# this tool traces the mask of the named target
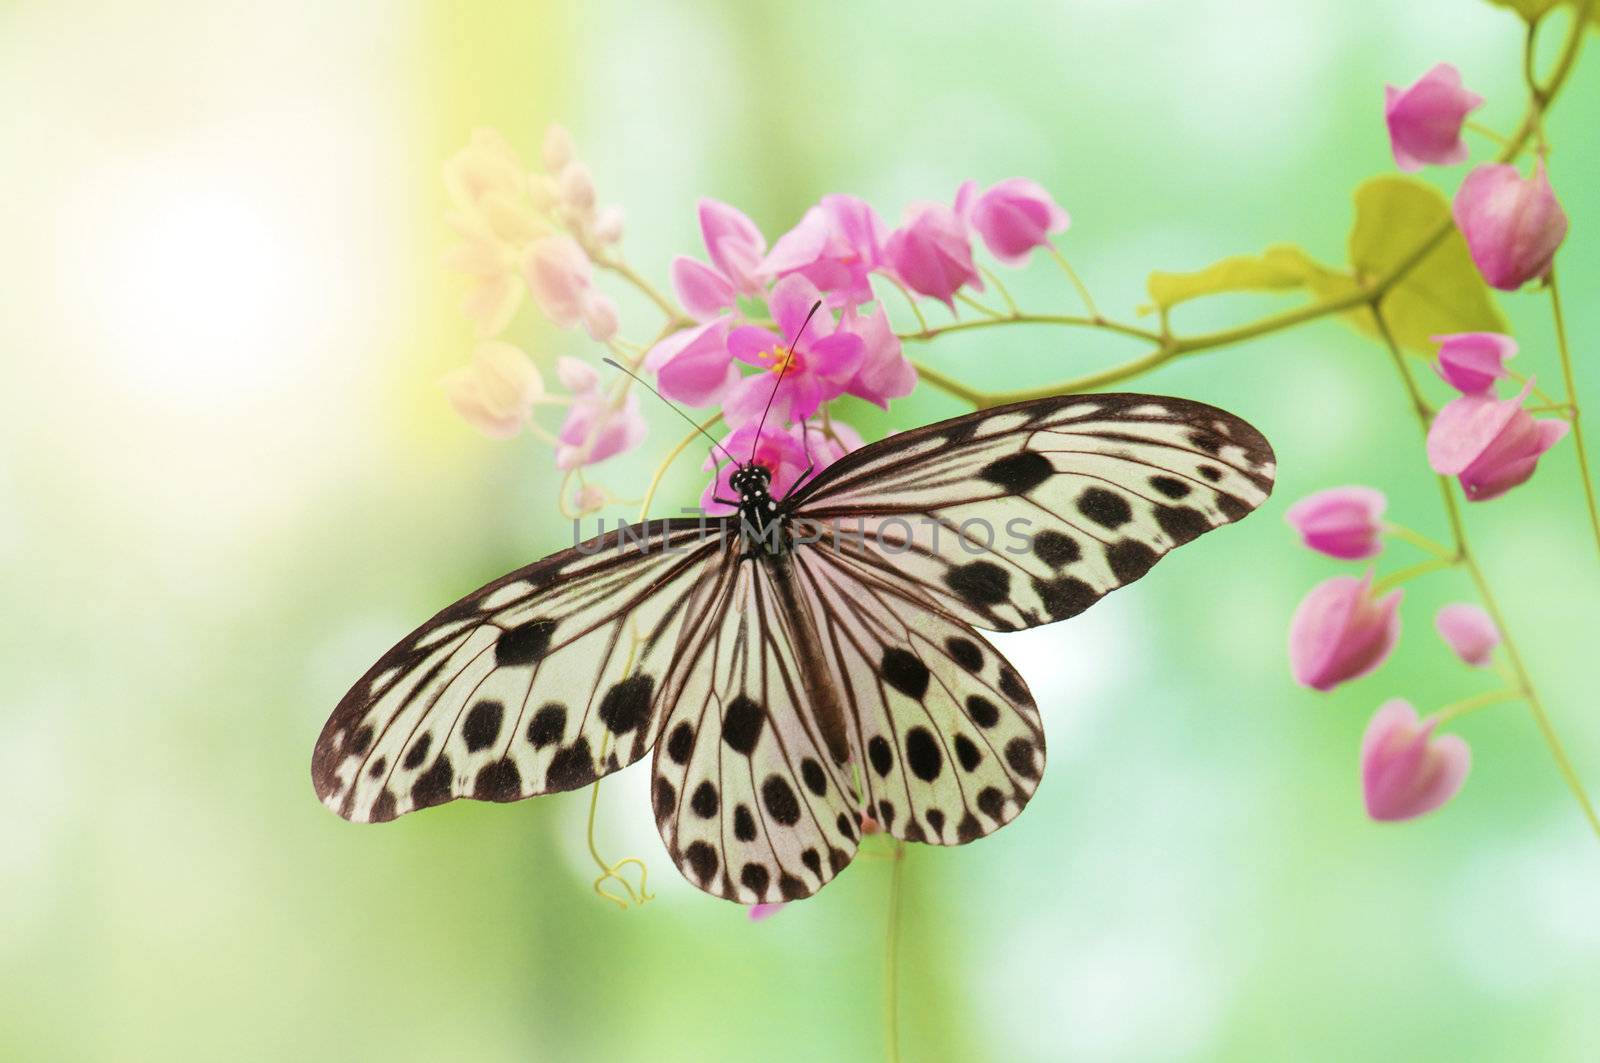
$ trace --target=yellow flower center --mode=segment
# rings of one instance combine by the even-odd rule
[[[776,345],[769,350],[761,352],[758,357],[773,372],[784,373],[789,367],[798,371],[803,369],[804,364],[800,356],[789,348],[781,345]]]

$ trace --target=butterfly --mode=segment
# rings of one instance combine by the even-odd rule
[[[770,494],[772,471],[756,461],[740,462],[730,478],[737,515],[656,519],[606,532],[487,584],[437,614],[387,652],[342,699],[320,734],[311,763],[316,794],[350,821],[379,822],[459,798],[504,802],[581,787],[651,754],[652,808],[666,849],[687,880],[704,891],[745,905],[809,897],[836,876],[856,854],[865,815],[896,839],[948,846],[983,838],[1017,817],[1039,785],[1045,764],[1044,730],[1028,684],[978,630],[1009,631],[1065,620],[1146,573],[1169,551],[1248,514],[1269,497],[1276,465],[1269,442],[1243,419],[1199,402],[1135,394],[1064,395],[987,409],[898,434],[851,452],[778,498]]]

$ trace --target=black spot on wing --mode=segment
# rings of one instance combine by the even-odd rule
[[[770,774],[762,784],[761,791],[764,806],[774,821],[784,826],[793,826],[800,821],[800,807],[799,800],[793,789],[782,775]]]
[[[678,765],[686,765],[693,749],[695,733],[693,727],[685,720],[679,723],[673,730],[667,741],[666,751],[670,759]]]
[[[419,809],[440,804],[450,800],[453,777],[453,770],[449,757],[441,755],[430,768],[414,781],[411,792],[414,807]]]
[[[1200,475],[1207,480],[1213,483],[1220,481],[1223,477],[1223,472],[1220,468],[1210,465],[1202,465],[1197,468]]]
[[[999,565],[989,561],[979,560],[962,565],[952,566],[945,574],[945,583],[969,605],[977,609],[985,609],[1007,602],[1010,590],[1010,573]]]
[[[1004,752],[1007,763],[1016,774],[1031,780],[1038,780],[1039,770],[1036,758],[1036,750],[1034,744],[1026,738],[1016,737],[1007,743]]]
[[[741,871],[740,878],[741,884],[754,893],[758,899],[764,899],[768,887],[770,883],[770,872],[765,865],[753,862],[745,864]]]
[[[814,794],[820,797],[826,793],[826,776],[821,766],[814,758],[806,757],[801,762],[801,776],[807,788]]]
[[[959,734],[954,738],[954,745],[957,759],[963,770],[969,773],[975,769],[982,760],[982,754],[977,745],[965,735]]]
[[[881,735],[875,735],[868,741],[868,757],[875,771],[881,776],[887,776],[892,768],[893,762],[892,748],[887,740]]]
[[[1047,457],[1035,451],[1024,450],[1018,453],[995,459],[977,472],[979,477],[1014,494],[1025,494],[1055,475],[1055,469]]]
[[[559,742],[564,735],[566,720],[566,709],[564,705],[552,702],[545,705],[536,711],[529,723],[526,732],[527,741],[537,750]]]
[[[1053,568],[1058,568],[1081,559],[1081,547],[1074,538],[1058,531],[1047,529],[1038,533],[1033,537],[1032,548],[1035,555]]]
[[[653,805],[658,822],[666,820],[674,810],[677,797],[677,790],[670,781],[664,777],[658,776],[654,779],[653,798]]]
[[[1005,802],[1004,794],[996,787],[985,787],[977,794],[977,804],[980,810],[991,819],[997,821],[1001,820]]]
[[[1114,530],[1131,521],[1132,511],[1128,501],[1119,494],[1101,487],[1089,487],[1078,498],[1077,508],[1083,516],[1110,530]]]
[[[559,749],[552,759],[546,774],[546,789],[553,791],[564,791],[578,788],[594,781],[596,777],[594,760],[586,737],[580,735],[572,745]]]
[[[1229,521],[1236,521],[1240,520],[1251,512],[1251,507],[1236,497],[1226,494],[1219,494],[1216,501],[1217,507]]]
[[[557,621],[547,618],[536,618],[501,633],[496,642],[495,653],[496,664],[503,666],[514,666],[534,664],[543,659],[547,653]]]
[[[369,724],[357,730],[351,741],[349,753],[357,756],[365,754],[371,743],[374,736],[374,730]]]
[[[1080,614],[1100,597],[1091,586],[1082,580],[1068,576],[1051,580],[1044,580],[1036,577],[1030,582],[1052,620],[1061,620]]]
[[[722,723],[722,738],[731,749],[746,756],[751,755],[756,747],[764,724],[765,713],[757,703],[743,693],[735,697],[727,704]]]
[[[1141,577],[1157,562],[1158,556],[1150,546],[1138,540],[1128,539],[1107,545],[1105,552],[1106,559],[1113,574],[1121,583],[1128,583]]]
[[[604,696],[598,710],[598,716],[613,734],[623,734],[641,727],[648,720],[655,682],[651,676],[641,674],[630,676],[613,685]]]
[[[1157,522],[1165,533],[1177,544],[1187,543],[1210,529],[1210,524],[1199,510],[1185,506],[1163,506],[1157,506],[1155,511]]]
[[[942,769],[943,759],[939,744],[930,731],[923,727],[917,726],[910,729],[905,737],[905,749],[907,760],[913,774],[924,781],[931,782],[939,776]]]
[[[1000,720],[1000,711],[991,701],[980,695],[974,694],[967,697],[966,708],[969,715],[977,724],[986,729],[994,727]]]
[[[921,700],[926,693],[930,680],[929,670],[916,655],[900,647],[891,647],[885,650],[881,664],[884,679],[890,686],[914,700]]]
[[[684,855],[691,869],[702,885],[709,884],[715,875],[720,865],[716,850],[704,840],[696,840],[689,845]]]
[[[499,700],[485,699],[475,703],[468,713],[463,728],[462,735],[469,752],[475,752],[488,747],[498,739],[504,714],[504,706]]]
[[[1149,483],[1154,489],[1170,499],[1177,500],[1184,498],[1190,493],[1191,487],[1183,480],[1164,475],[1151,476]]]
[[[709,781],[702,781],[692,794],[690,802],[690,806],[696,815],[703,819],[709,819],[716,814],[719,806],[719,799],[716,787]]]
[[[521,774],[516,764],[509,756],[485,765],[479,770],[474,780],[472,794],[475,799],[497,802],[507,802],[521,798]]]
[[[426,758],[431,747],[432,739],[431,733],[425,732],[415,740],[406,755],[402,763],[403,768],[407,770],[414,770],[422,765]]]
[[[946,641],[945,648],[952,660],[969,672],[976,673],[981,669],[984,658],[978,646],[970,640],[954,635]]]
[[[749,807],[741,803],[735,809],[733,826],[735,836],[739,841],[748,842],[754,840],[757,834],[755,822]]]

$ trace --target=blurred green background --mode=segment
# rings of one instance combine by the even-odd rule
[[[672,253],[700,254],[694,198],[736,202],[774,236],[829,190],[865,195],[892,221],[910,199],[950,197],[960,180],[1032,175],[1075,216],[1062,245],[1108,312],[1130,314],[1150,268],[1183,269],[1287,239],[1340,262],[1355,182],[1390,170],[1381,92],[1449,59],[1490,102],[1478,118],[1508,130],[1521,114],[1519,23],[1475,0],[1014,4],[588,4],[190,3],[155,5],[10,3],[0,10],[2,344],[8,371],[0,433],[0,561],[6,574],[0,719],[0,1055],[12,1059],[879,1059],[888,863],[862,860],[819,896],[758,925],[680,880],[654,835],[641,767],[605,784],[600,800],[601,848],[647,859],[658,900],[625,914],[595,899],[582,837],[587,793],[498,807],[461,802],[383,827],[352,827],[317,804],[306,771],[314,736],[345,688],[400,634],[471,587],[566,543],[549,453],[532,439],[489,444],[451,415],[435,383],[471,346],[445,271],[440,164],[478,124],[499,127],[531,162],[548,121],[569,126],[608,200],[628,208],[628,258],[661,284]],[[1523,709],[1509,705],[1461,721],[1476,757],[1466,790],[1439,815],[1393,827],[1366,820],[1356,781],[1357,741],[1378,702],[1402,694],[1425,710],[1485,688],[1432,634],[1433,609],[1470,591],[1451,574],[1408,588],[1401,649],[1377,675],[1319,697],[1289,682],[1285,623],[1304,589],[1340,568],[1295,546],[1281,511],[1308,490],[1353,481],[1382,486],[1395,518],[1443,536],[1437,493],[1386,354],[1334,321],[1168,366],[1139,387],[1221,403],[1264,429],[1282,460],[1279,493],[1259,516],[1185,551],[1078,620],[1001,639],[1044,707],[1051,767],[1027,815],[991,839],[958,850],[911,849],[905,881],[902,1013],[906,1059],[1593,1059],[1600,1040],[1600,854]],[[1567,442],[1511,497],[1469,510],[1472,529],[1580,773],[1600,788],[1600,730],[1591,671],[1600,602]],[[1561,260],[1584,400],[1599,411],[1600,56],[1590,48],[1551,121],[1553,178],[1573,221]],[[1042,383],[1138,352],[1125,341],[1079,332],[1007,329],[948,339],[915,352],[948,372],[989,387]],[[1547,302],[1528,293],[1502,299],[1524,349],[1517,365],[1557,384]],[[657,408],[651,442],[600,476],[629,494],[680,430]],[[1285,303],[1244,296],[1179,309],[1180,329],[1215,327]],[[870,436],[961,411],[926,388],[865,428]],[[543,362],[592,349],[523,315],[512,333]],[[1029,306],[1068,311],[1072,293],[1043,265],[1015,280]],[[663,512],[698,497],[701,474],[684,460],[658,500]],[[616,288],[629,335],[654,331],[645,306]]]

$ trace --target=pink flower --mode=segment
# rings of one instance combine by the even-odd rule
[[[829,294],[828,306],[850,306],[873,299],[869,275],[883,264],[888,229],[870,205],[857,197],[836,194],[823,197],[819,205],[809,209],[795,228],[778,239],[763,263],[764,271],[780,277],[799,272],[821,291]]]
[[[547,127],[542,145],[541,160],[546,171],[550,173],[559,173],[565,166],[576,158],[575,146],[569,132],[560,124],[552,124]]]
[[[559,328],[572,328],[582,320],[585,299],[592,287],[592,269],[590,261],[580,246],[570,236],[556,235],[537,240],[529,249],[524,264],[524,271],[529,289],[545,315]]]
[[[1539,457],[1567,434],[1570,424],[1560,419],[1534,419],[1522,406],[1533,385],[1531,378],[1517,397],[1498,401],[1492,393],[1466,395],[1447,404],[1434,419],[1427,436],[1427,453],[1430,466],[1439,474],[1457,476],[1469,501],[1483,501],[1498,497],[1532,477]]]
[[[737,328],[728,336],[728,349],[736,359],[772,371],[746,377],[734,386],[723,406],[729,423],[737,425],[751,418],[759,418],[772,400],[772,418],[779,423],[811,416],[824,401],[841,395],[860,367],[865,356],[865,345],[861,337],[849,331],[835,331],[834,318],[824,309],[805,321],[821,293],[803,275],[793,274],[775,284],[767,303],[780,334],[751,325]]]
[[[645,369],[657,374],[657,387],[667,398],[693,406],[708,406],[720,403],[742,375],[733,364],[727,341],[732,318],[720,317],[670,335],[650,349],[643,364]]]
[[[557,468],[566,471],[596,463],[636,447],[646,436],[646,427],[639,409],[638,395],[631,393],[621,402],[601,391],[599,374],[590,366],[574,358],[564,357],[557,361],[557,376],[573,394],[573,403],[559,432],[556,459]]]
[[[1466,603],[1454,603],[1442,607],[1436,615],[1435,626],[1442,639],[1463,662],[1475,667],[1486,667],[1492,660],[1493,652],[1501,640],[1497,627],[1487,612],[1478,606]]]
[[[452,207],[445,220],[461,240],[445,253],[445,267],[471,278],[462,306],[463,313],[474,323],[478,338],[493,338],[506,328],[521,303],[524,291],[519,274],[523,248],[539,233],[541,225],[526,196],[525,171],[515,151],[501,135],[490,129],[475,130],[468,147],[452,156],[442,170]]]
[[[1471,764],[1470,748],[1460,736],[1431,737],[1438,721],[1433,717],[1420,721],[1414,708],[1404,700],[1396,699],[1386,702],[1373,717],[1364,734],[1361,751],[1361,777],[1366,810],[1374,821],[1397,821],[1418,817],[1443,805],[1460,790]]]
[[[1376,669],[1391,652],[1399,636],[1398,605],[1404,592],[1396,590],[1380,599],[1372,597],[1371,573],[1361,577],[1345,576],[1331,578],[1313,587],[1297,608],[1290,624],[1289,649],[1293,676],[1298,683],[1325,692],[1343,682],[1361,677]]]
[[[605,489],[595,484],[584,484],[577,489],[573,496],[573,504],[580,514],[587,515],[598,512],[604,508],[608,501],[608,495]]]
[[[449,372],[440,381],[449,402],[470,425],[490,438],[505,439],[518,435],[529,418],[533,404],[543,395],[543,382],[538,370],[523,351],[505,342],[481,342],[475,347],[469,365]]]
[[[918,376],[914,367],[904,356],[900,340],[891,327],[886,313],[881,307],[866,315],[861,315],[856,306],[846,308],[840,323],[840,330],[858,335],[864,343],[864,354],[860,366],[845,388],[848,393],[865,399],[887,409],[889,400],[910,394],[917,384]]]
[[[1473,259],[1488,285],[1509,292],[1549,273],[1554,255],[1567,233],[1568,220],[1549,183],[1541,160],[1530,179],[1523,179],[1514,166],[1507,164],[1485,164],[1474,169],[1461,184],[1453,203],[1454,218],[1467,243]]]
[[[713,266],[741,295],[760,296],[769,276],[760,264],[767,248],[760,232],[748,217],[730,205],[706,198],[700,200],[698,210],[703,239]]]
[[[1470,153],[1460,135],[1467,115],[1482,105],[1483,98],[1464,88],[1458,71],[1449,63],[1439,63],[1406,90],[1400,90],[1391,85],[1385,88],[1385,115],[1396,165],[1403,171],[1414,172],[1426,164],[1452,165],[1465,161]]]
[[[953,295],[966,284],[982,291],[983,285],[973,261],[970,241],[961,218],[947,206],[934,203],[920,203],[907,208],[902,220],[902,226],[891,234],[885,247],[886,260],[900,280],[916,292],[941,300],[953,309]]]
[[[757,422],[742,424],[722,440],[722,447],[708,456],[705,468],[717,468],[716,474],[701,496],[701,508],[706,513],[716,515],[734,513],[736,508],[715,501],[716,496],[734,501],[739,497],[729,481],[738,466],[726,460],[729,454],[741,463],[751,461],[761,464],[772,474],[770,493],[775,499],[783,500],[809,464],[803,444],[794,433],[770,421],[757,432]]]
[[[1511,337],[1491,332],[1474,332],[1431,336],[1433,342],[1441,344],[1436,370],[1447,383],[1464,394],[1476,394],[1490,391],[1496,379],[1509,375],[1502,364],[1517,353],[1517,344]]]
[[[1016,267],[1025,264],[1034,248],[1048,244],[1051,234],[1066,231],[1071,219],[1043,187],[1027,178],[1005,179],[978,195],[975,182],[966,182],[957,193],[955,212],[977,231],[992,255],[1003,264]]]
[[[1323,490],[1298,501],[1287,510],[1286,519],[1300,534],[1307,547],[1332,557],[1348,560],[1374,557],[1381,552],[1382,515],[1386,507],[1386,498],[1382,492],[1364,486],[1350,486]]]
[[[760,903],[750,906],[747,911],[749,922],[760,922],[774,915],[785,907],[785,902],[776,902],[772,903]]]

